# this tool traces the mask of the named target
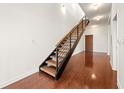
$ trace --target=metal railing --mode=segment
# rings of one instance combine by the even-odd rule
[[[39,67],[39,71],[41,71],[41,70],[40,68],[45,65],[49,65],[45,62],[52,59],[51,55],[52,57],[53,55],[56,59],[55,58],[56,62],[56,67],[55,71],[56,69],[55,78],[56,80],[59,79],[65,68],[67,63],[68,63],[69,60],[79,41],[84,31],[86,26],[88,25],[89,21],[89,20],[85,18],[87,17],[83,17],[79,23],[67,34],[57,43],[56,47],[44,61]]]
[[[79,37],[81,37],[81,32],[82,34],[86,26],[89,22],[90,21],[85,19],[87,18],[85,17],[83,18],[82,19],[79,23],[79,24],[74,27],[68,34],[64,36],[65,37],[61,39],[63,40],[61,40],[57,43],[56,52],[56,73],[58,73],[59,69],[63,63],[62,61],[66,58],[67,54],[70,52],[73,47],[74,43],[75,44]],[[74,40],[75,37],[75,42]],[[63,54],[62,52],[63,50]]]

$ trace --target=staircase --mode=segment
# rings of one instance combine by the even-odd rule
[[[58,80],[60,77],[66,66],[66,65],[68,62],[70,58],[78,43],[84,31],[86,26],[87,26],[89,22],[90,21],[85,18],[87,17],[83,17],[79,23],[80,24],[78,24],[65,36],[60,41],[56,46],[56,47],[52,52],[39,67],[39,71],[41,71],[55,78],[55,80]]]

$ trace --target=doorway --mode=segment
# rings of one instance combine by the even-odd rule
[[[86,35],[85,38],[85,51],[88,52],[93,52],[93,35]]]
[[[117,41],[118,39],[117,25],[117,14],[116,14],[113,19],[113,47],[112,45],[113,49],[113,60],[112,58],[114,70],[116,71],[115,78],[115,82],[116,84],[118,80],[119,82],[119,45]]]

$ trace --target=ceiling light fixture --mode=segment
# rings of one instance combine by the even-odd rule
[[[92,6],[96,11],[98,8],[98,4],[93,4]]]
[[[63,7],[65,7],[63,3],[62,6]]]
[[[94,17],[93,19],[98,21],[104,16],[96,16],[98,17]]]
[[[96,10],[102,5],[100,4],[95,3],[91,4],[90,8]]]
[[[76,7],[76,4],[74,3],[73,2],[72,6],[75,10]]]
[[[61,4],[61,9],[63,14],[65,15],[66,11],[65,9],[65,5],[63,4]]]
[[[92,25],[92,28],[96,28],[98,26],[96,25]]]

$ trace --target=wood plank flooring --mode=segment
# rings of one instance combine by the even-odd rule
[[[117,88],[116,81],[116,71],[112,71],[111,65],[110,65],[109,61],[109,57],[104,53],[95,53],[97,52],[91,53],[86,52],[82,52],[72,57],[71,58],[64,71],[64,72],[59,80],[55,80],[50,76],[42,72],[38,72],[30,76],[12,84],[4,88],[9,89],[50,89],[48,88],[53,89],[59,88],[63,89],[65,88],[68,89],[104,89]]]

